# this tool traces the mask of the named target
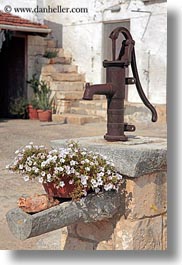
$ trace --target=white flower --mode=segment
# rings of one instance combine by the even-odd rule
[[[96,180],[95,179],[91,179],[91,183],[94,184],[96,183]]]
[[[15,154],[19,154],[19,152],[21,151],[17,150],[16,149]]]
[[[45,167],[46,165],[46,161],[43,161],[41,164],[41,168]]]
[[[45,174],[45,171],[42,171],[41,174],[42,177],[45,176],[46,172]]]
[[[28,172],[32,171],[31,170],[31,167],[27,166],[26,166],[25,170]]]
[[[69,179],[69,184],[71,184],[71,186],[74,182],[74,180],[72,178],[70,181]]]
[[[34,166],[32,169],[32,171],[33,169],[36,174],[37,172],[38,174],[39,170],[38,168]]]
[[[64,163],[65,161],[64,157],[63,159],[62,157],[60,160],[61,163]]]
[[[33,142],[29,142],[29,145],[33,145]]]
[[[48,174],[47,177],[47,181],[50,182],[51,182],[51,176],[52,178],[51,174]]]
[[[99,193],[100,189],[98,188],[96,188],[95,191],[95,193]]]
[[[45,155],[43,153],[40,157],[41,159],[45,159]]]
[[[111,183],[107,184],[105,184],[104,187],[105,190],[107,191],[112,189],[113,188],[113,184]]]
[[[82,185],[87,185],[87,176],[82,175],[81,177],[81,181]]]
[[[90,168],[88,167],[85,168],[86,171],[90,171]]]
[[[72,167],[70,171],[71,174],[74,174],[75,173],[75,169]]]
[[[64,169],[63,167],[59,167],[58,170],[59,171],[61,172],[65,170]]]
[[[43,183],[43,178],[41,177],[39,177],[38,181],[41,183]]]
[[[116,175],[116,176],[118,180],[121,180],[122,178],[122,174],[121,176],[118,172]]]
[[[60,181],[59,185],[60,187],[64,187],[65,185],[64,181]]]
[[[6,165],[6,169],[9,169],[10,167],[10,165]]]
[[[89,163],[90,161],[87,159],[85,159],[85,163]]]
[[[20,164],[19,167],[20,170],[23,169],[23,164]]]
[[[104,176],[104,173],[102,172],[98,173],[97,174],[97,179],[102,178],[100,177]]]
[[[23,177],[24,181],[29,181],[29,177],[30,176],[26,175]]]
[[[31,160],[28,162],[29,167],[30,166],[32,166],[32,164],[33,164]]]
[[[103,180],[101,179],[100,178],[97,182],[97,184],[100,185],[98,186],[103,185]]]
[[[74,166],[77,162],[73,160],[71,160],[70,163],[71,166]]]

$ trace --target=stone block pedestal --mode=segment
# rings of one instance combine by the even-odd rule
[[[81,147],[84,147],[92,151],[100,153],[113,160],[118,170],[123,176],[125,180],[124,187],[124,196],[117,213],[110,218],[89,223],[81,222],[73,224],[65,228],[61,229],[61,250],[75,250],[167,250],[167,145],[165,139],[142,137],[137,137],[129,138],[129,142],[107,142],[101,137],[86,137],[75,139]],[[66,145],[66,140],[51,141],[52,147],[60,147]]]
[[[61,236],[60,245],[61,250],[167,250],[167,147],[165,139],[142,137],[129,137],[129,141],[125,142],[107,142],[101,137],[85,137],[87,138],[72,139],[78,142],[80,146],[105,155],[114,162],[119,173],[123,175],[123,183],[121,189],[117,191],[110,191],[97,194],[89,194],[86,198],[77,202],[71,201],[62,203],[56,206],[41,212],[32,215],[25,213],[19,208],[10,210],[6,215],[8,224],[11,231],[18,239],[24,240],[28,238],[37,236],[58,229]],[[64,147],[68,140],[51,141],[52,147]]]

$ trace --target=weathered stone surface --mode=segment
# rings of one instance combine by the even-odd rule
[[[70,237],[68,237],[65,243],[64,250],[94,250],[96,244],[92,242],[82,240],[78,238]]]
[[[73,124],[82,125],[88,123],[92,123],[100,121],[102,121],[102,118],[97,116],[80,115],[76,114],[66,113],[64,114],[57,114],[53,115],[53,120],[56,121],[61,121],[68,124]],[[62,109],[61,107],[60,109]]]
[[[59,205],[38,213],[31,215],[24,213],[21,209],[17,208],[9,211],[6,216],[9,227],[12,233],[18,238],[22,240],[52,231],[78,222],[93,222],[102,220],[108,218],[110,218],[119,210],[121,202],[121,196],[120,192],[110,191],[112,192],[105,192],[97,195],[93,194],[88,195],[85,199],[78,202],[71,201],[62,203]]]
[[[80,99],[83,95],[83,92],[81,91],[75,91],[77,92],[73,91],[57,91],[56,94],[56,99],[72,100]]]
[[[142,176],[138,178],[132,179],[126,179],[126,209],[125,216],[130,219],[136,219],[153,216],[161,214],[167,211],[167,185],[166,172],[159,172],[151,174]]]
[[[163,231],[162,240],[163,246],[163,250],[167,250],[167,215],[163,215],[162,217],[163,221]]]
[[[112,239],[106,241],[102,241],[97,244],[96,250],[114,250],[114,243]]]
[[[163,217],[159,216],[158,217],[150,218],[143,219],[135,221],[129,221],[122,218],[120,220],[117,224],[114,233],[115,250],[162,250],[162,218]]]
[[[46,74],[50,75],[52,73],[75,73],[77,70],[77,66],[75,65],[71,65],[55,64],[46,64],[48,65],[43,65],[41,69],[41,71],[44,75]]]
[[[115,165],[120,173],[127,176],[132,177],[137,177],[159,171],[166,170],[167,166],[167,147],[166,140],[157,138],[141,137],[137,136],[129,139],[129,141],[125,142],[107,142],[101,137],[95,136],[97,137],[88,137],[76,138],[73,140],[78,141],[79,145],[88,149],[92,151],[100,153],[106,156],[114,161]],[[57,140],[51,141],[51,146],[58,147],[66,145],[67,138],[66,140]]]
[[[51,90],[62,91],[82,91],[83,94],[84,88],[84,82],[63,82],[55,81],[50,83]]]
[[[102,220],[97,222],[89,223],[80,223],[76,224],[75,228],[75,232],[78,237],[86,240],[87,239],[92,240],[98,242],[111,239],[111,236],[113,232],[113,226],[109,219],[105,220]]]
[[[51,73],[51,76],[53,80],[58,81],[83,81],[85,80],[85,78],[83,74],[71,73]]]

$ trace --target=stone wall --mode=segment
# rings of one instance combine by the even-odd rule
[[[33,74],[37,74],[39,76],[41,72],[41,66],[42,66],[39,62],[39,58],[44,54],[46,46],[46,43],[43,37],[38,36],[34,36],[28,35],[27,52],[27,79],[29,80],[31,79]],[[32,91],[29,85],[28,86],[28,98],[30,98],[32,94]]]
[[[167,250],[167,222],[166,209],[167,205],[166,186],[166,171],[161,171],[161,172],[145,175],[138,178],[127,178],[125,184],[125,198],[121,204],[120,211],[111,218],[93,223],[78,223],[61,229],[61,250],[69,250],[67,249],[75,250]]]

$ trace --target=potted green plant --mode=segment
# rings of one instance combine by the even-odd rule
[[[33,91],[33,95],[31,100],[29,102],[28,107],[28,111],[29,119],[33,120],[37,120],[38,118],[38,111],[37,113],[38,105],[38,99],[37,95],[39,87],[39,81],[36,77],[36,74],[34,74],[30,80],[26,82],[31,85],[31,87]]]
[[[50,88],[44,80],[41,80],[39,84],[39,89],[37,94],[38,96],[39,101],[38,102],[38,108],[37,113],[38,111],[38,117],[40,121],[52,121],[52,102],[53,98],[51,101],[51,92]]]
[[[117,171],[112,161],[109,161],[106,157],[88,150],[84,148],[80,148],[77,142],[72,141],[68,142],[66,147],[58,149],[49,150],[43,146],[37,146],[32,143],[16,151],[16,156],[11,165],[7,166],[11,171],[20,173],[26,181],[37,179],[43,186],[46,192],[52,197],[71,198],[75,200],[85,196],[90,192],[98,193],[100,192],[112,190],[118,190],[122,183],[122,176]]]
[[[36,78],[36,74],[34,74],[31,80],[28,81],[33,90],[34,95],[29,106],[29,109],[31,113],[29,114],[30,118],[33,111],[33,110],[37,112],[37,116],[40,121],[52,121],[52,103],[53,99],[51,99],[51,90],[47,83],[43,80],[39,81],[39,80],[40,79]]]

